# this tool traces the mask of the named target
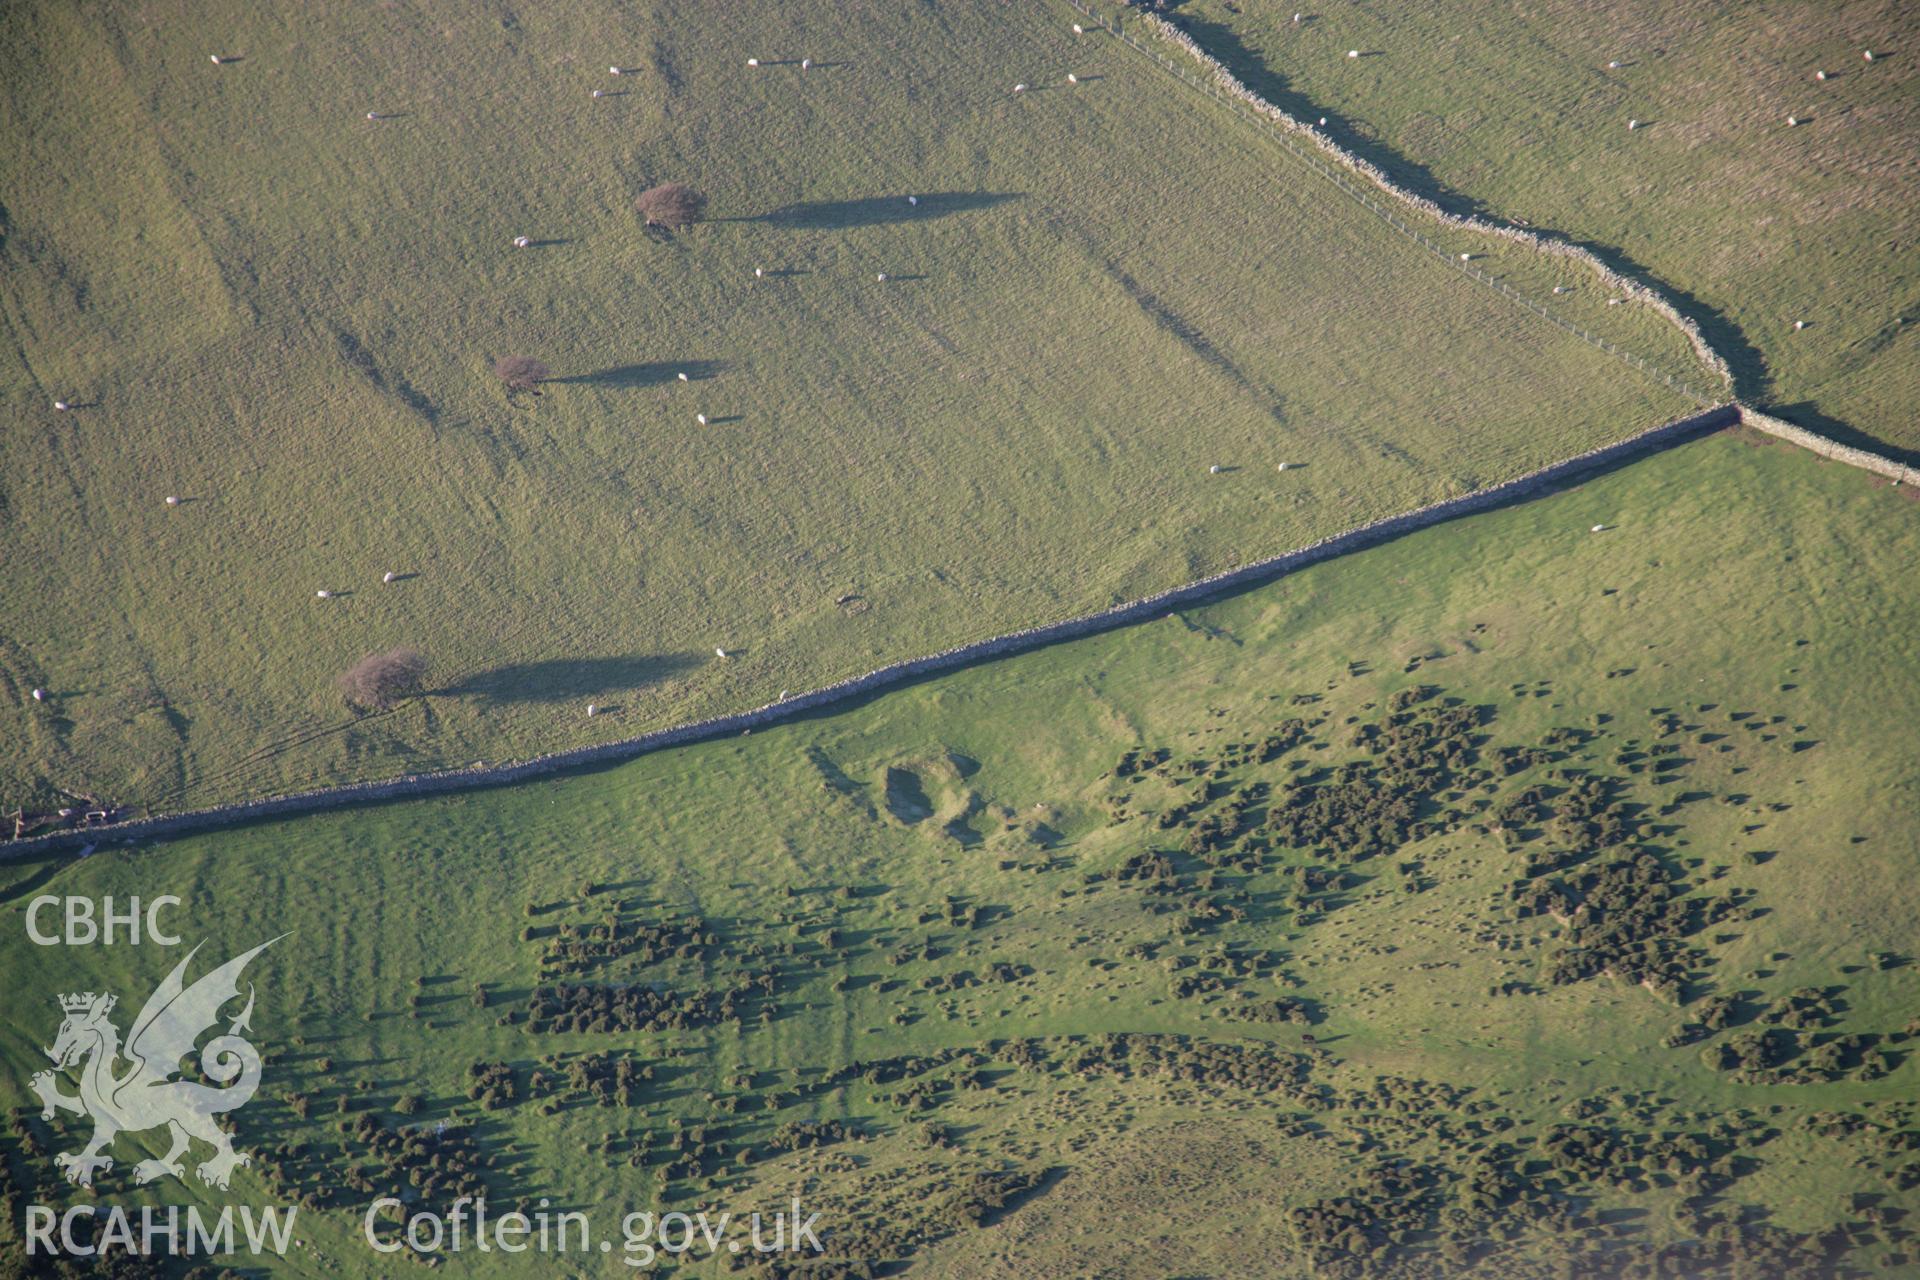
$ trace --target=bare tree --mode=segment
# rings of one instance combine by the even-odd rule
[[[405,647],[367,655],[341,676],[339,683],[346,702],[351,706],[373,710],[384,710],[407,698],[423,691],[428,664],[426,658],[416,650]]]
[[[541,360],[528,356],[502,356],[495,360],[494,371],[510,392],[529,391],[539,395],[536,384],[551,377],[551,371]]]
[[[654,186],[641,194],[636,200],[635,207],[649,226],[659,226],[671,229],[680,229],[690,226],[702,216],[706,202],[705,197],[687,185],[675,182],[669,182]]]

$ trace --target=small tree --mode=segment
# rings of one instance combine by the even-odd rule
[[[397,648],[386,652],[368,654],[340,677],[341,691],[348,705],[373,710],[383,710],[422,691],[428,666],[425,656],[410,648]]]
[[[510,392],[528,391],[538,395],[537,384],[551,377],[551,371],[541,360],[528,356],[502,356],[495,361],[494,370]]]
[[[642,193],[636,200],[636,208],[649,226],[659,226],[671,229],[680,229],[690,226],[700,218],[706,203],[706,198],[690,187],[676,182],[668,182],[653,187]]]

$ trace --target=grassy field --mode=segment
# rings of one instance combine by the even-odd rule
[[[119,805],[172,808],[572,746],[762,702],[894,659],[1103,606],[1538,466],[1690,410],[1681,398],[1448,268],[1327,188],[1246,121],[1114,44],[1071,36],[1071,10],[1044,4],[628,5],[570,9],[31,3],[0,12],[0,406],[0,559],[9,567],[0,654],[0,806],[45,810],[85,793]],[[333,679],[361,655],[401,644],[432,659],[437,695],[370,721],[346,715]],[[1654,319],[1571,283],[1565,313],[1696,382],[1687,349]],[[638,190],[668,178],[710,194],[709,221],[680,237],[648,236],[630,207]],[[556,373],[541,395],[510,400],[489,373],[495,355],[538,356]],[[1539,297],[1551,282],[1524,253],[1459,241]]]
[[[783,1205],[795,1194],[821,1212],[840,1260],[909,1261],[921,1274],[1615,1275],[1669,1247],[1668,1274],[1754,1276],[1913,1266],[1903,1215],[1917,1208],[1913,845],[1920,621],[1907,577],[1920,552],[1910,493],[1738,430],[1703,439],[1541,500],[1434,528],[1191,613],[933,680],[834,715],[528,787],[365,809],[13,869],[3,900],[0,1102],[18,1109],[70,988],[118,991],[128,1016],[171,957],[147,947],[74,951],[27,945],[19,917],[34,894],[182,895],[184,932],[217,959],[291,930],[255,964],[255,1034],[272,1055],[261,1097],[236,1118],[241,1145],[259,1155],[231,1198],[254,1204],[311,1197],[288,1274],[373,1274],[357,1215],[409,1171],[383,1155],[405,1129],[499,1205],[546,1196],[608,1224],[622,1208]],[[15,1114],[0,1160],[17,1194],[60,1199],[47,1152],[72,1149],[81,1129]],[[623,991],[664,1002],[644,1018],[594,1005]],[[460,1274],[518,1274],[512,1260],[466,1254]],[[129,1204],[131,1143],[104,1189]],[[585,1274],[624,1274],[617,1255],[578,1261]]]
[[[1807,427],[1911,459],[1920,455],[1920,359],[1911,330],[1920,322],[1920,266],[1911,248],[1920,229],[1920,113],[1912,11],[1887,0],[1818,4],[1554,3],[1457,6],[1427,0],[1384,6],[1336,0],[1295,25],[1288,6],[1199,0],[1176,7],[1176,20],[1269,99],[1301,116],[1329,115],[1334,136],[1414,188],[1460,211],[1476,209],[1568,235],[1656,281],[1697,319],[1735,370],[1741,395]]]

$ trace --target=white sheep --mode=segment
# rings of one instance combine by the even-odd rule
[[[1283,473],[1287,470],[1288,466],[1286,462],[1277,463],[1276,470],[1279,472]]]
[[[1794,320],[1794,328],[1797,332],[1803,330],[1805,326],[1805,320]]]
[[[1863,61],[1870,62],[1874,60],[1874,54],[1871,49],[1863,50]]]
[[[1068,73],[1066,77],[1067,83],[1071,85],[1077,85],[1079,82],[1077,75],[1073,73]]]
[[[324,589],[316,590],[316,598],[324,600],[332,598],[332,593],[328,590]]]
[[[31,696],[37,702],[44,702],[48,695],[47,689],[37,687],[32,690]]]
[[[180,502],[180,497],[173,495],[168,495],[165,500],[165,504],[170,507],[174,507],[178,506]]]
[[[515,237],[512,243],[517,248],[525,248],[531,246],[531,241],[529,237],[522,235]]]
[[[617,66],[609,66],[609,73],[616,76],[622,75],[623,71],[621,67]]]
[[[1322,115],[1318,120],[1319,127],[1325,127],[1328,123],[1328,118]]]
[[[723,647],[716,647],[715,651],[716,657],[723,659],[727,658],[728,654]]]
[[[876,273],[876,280],[883,283],[887,281],[889,276],[884,272]]]
[[[1610,297],[1607,301],[1607,306],[1612,306],[1623,305],[1624,299],[1616,297]]]
[[[71,407],[70,403],[60,399],[56,399],[53,403],[53,408],[57,411],[68,411]]]
[[[1472,256],[1469,252],[1463,252],[1459,254],[1459,260],[1463,262],[1470,261]]]
[[[1300,25],[1303,21],[1303,13],[1296,12],[1293,16],[1293,21],[1294,25]]]
[[[1221,471],[1221,467],[1216,464],[1209,467],[1209,473],[1218,475]]]
[[[366,115],[366,119],[370,121],[377,121],[384,118],[381,112],[369,111]]]
[[[383,584],[391,584],[395,581],[396,575],[391,571],[383,573],[382,580]]]
[[[597,705],[590,702],[587,706],[586,713],[589,718],[593,717],[597,712]]]
[[[1347,57],[1350,59],[1356,59],[1360,57],[1360,51],[1356,49],[1348,51]]]
[[[910,195],[906,197],[906,202],[911,206],[917,206],[919,202],[917,195]]]
[[[223,65],[223,58],[219,54],[214,54],[209,56],[211,61],[214,65]]]
[[[1616,70],[1620,68],[1621,64],[1618,60],[1610,60],[1607,64],[1608,69],[1612,70]]]
[[[591,97],[595,99],[601,99],[605,96],[603,90],[598,89],[594,89],[591,94]]]
[[[1789,127],[1797,126],[1798,122],[1797,117],[1793,115],[1788,115],[1786,122]]]
[[[696,420],[699,425],[704,426],[708,424],[708,417],[703,413],[696,413]]]
[[[1028,86],[1024,83],[1017,83],[1013,88],[1013,92],[1016,94],[1024,93]]]
[[[750,68],[758,68],[760,65],[760,60],[756,57],[752,58],[749,58],[746,65]]]
[[[1072,24],[1072,32],[1077,36],[1084,34],[1084,30],[1081,24],[1076,22],[1077,23]]]
[[[1822,70],[1816,72],[1815,77],[1817,81],[1825,81],[1828,77],[1828,73]]]
[[[812,63],[810,58],[803,58],[800,63],[800,68],[804,71],[811,69]]]
[[[754,270],[754,275],[756,279],[764,278],[765,273],[763,268],[756,267]]]
[[[1607,527],[1603,524],[1596,524],[1591,527],[1590,532],[1597,533],[1605,531]]]
[[[1558,295],[1564,293],[1564,286],[1556,285],[1552,289],[1553,294]]]
[[[688,372],[682,371],[677,374],[677,380],[683,383],[689,382],[690,378]]]
[[[1637,130],[1639,123],[1636,119],[1630,119],[1628,123],[1628,127],[1630,131]]]

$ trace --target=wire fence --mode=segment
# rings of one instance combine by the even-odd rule
[[[1634,352],[1563,317],[1495,276],[1464,260],[1384,202],[1379,191],[1360,184],[1302,144],[1292,131],[1253,109],[1249,103],[1208,78],[1179,64],[1123,28],[1119,19],[1102,16],[1082,0],[1064,1],[1103,31],[1150,60],[1167,73],[1265,126],[1265,133],[1325,181],[1462,276],[1482,284],[1562,330],[1616,358],[1701,405],[1713,405],[1723,400],[1705,393]]]

